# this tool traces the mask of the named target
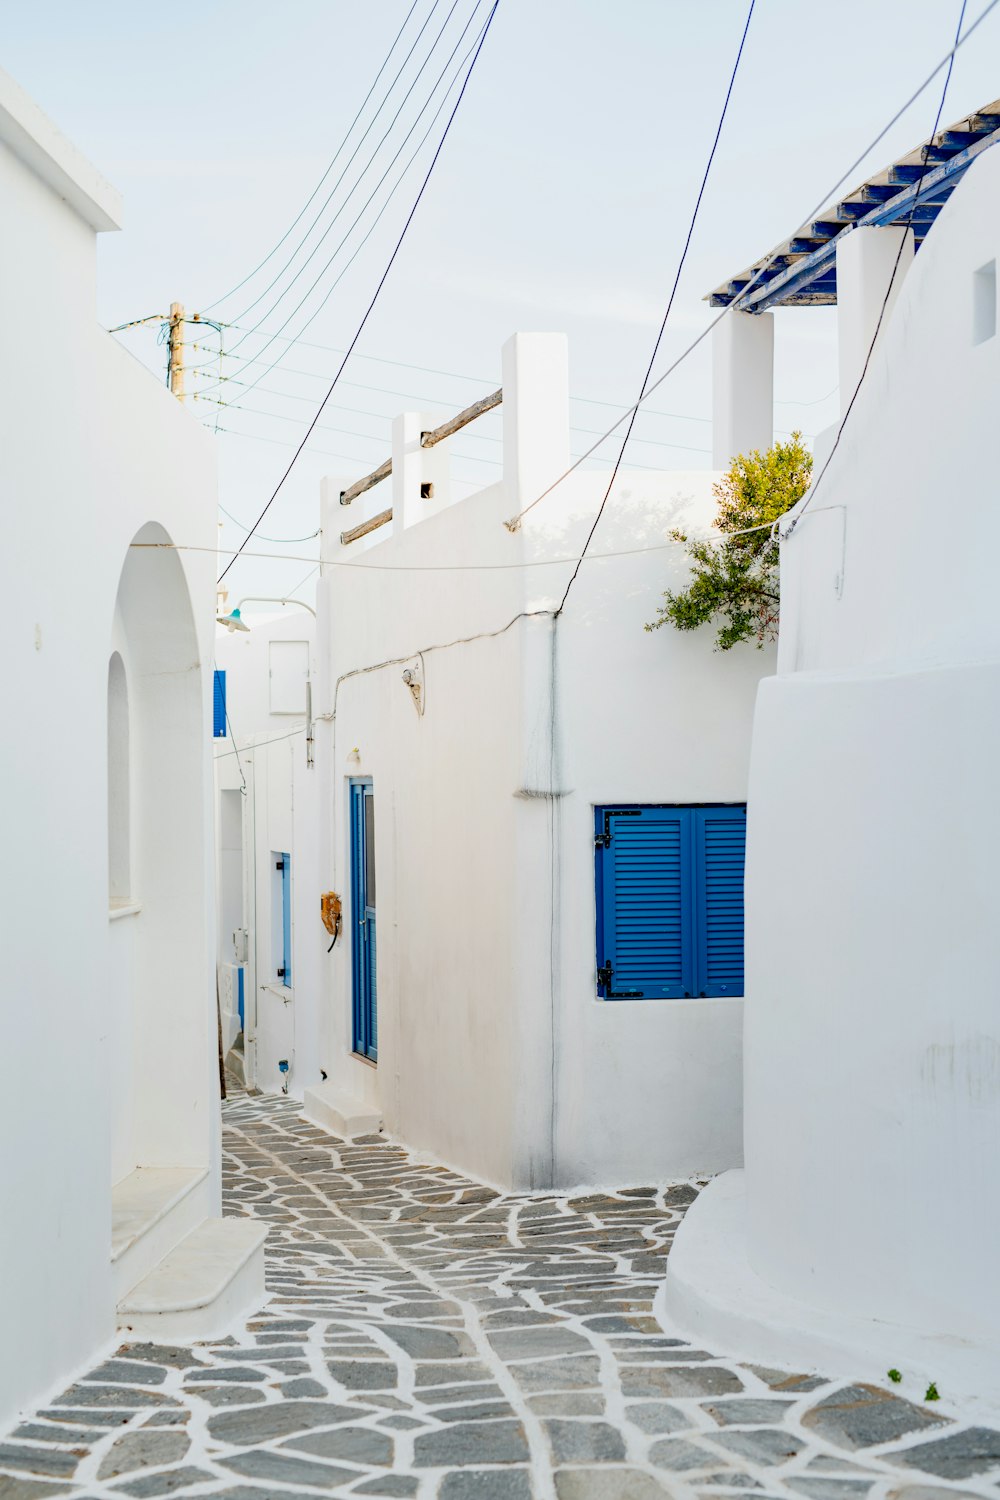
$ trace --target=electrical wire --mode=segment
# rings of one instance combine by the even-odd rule
[[[192,399],[234,411],[299,425],[307,419],[247,406],[238,406],[234,403],[216,402],[212,398],[195,394]],[[385,446],[386,439],[383,435],[358,432],[355,428],[345,428],[326,423],[319,423],[317,430],[329,431]],[[498,467],[502,464],[502,457],[485,457],[452,450],[450,455],[459,460]],[[653,441],[655,446],[702,454],[712,451],[707,449],[640,439],[635,440],[639,442]],[[649,472],[661,472],[657,467],[633,462],[632,467]],[[472,434],[466,434],[470,437],[478,436],[478,440],[502,444],[502,439]],[[253,436],[250,434],[235,434],[243,436]]]
[[[787,529],[778,533],[781,542],[787,542],[795,532],[802,517],[810,506],[838,448],[844,431],[865,380],[894,289],[908,233],[911,228],[925,178],[929,169],[930,149],[938,133],[953,69],[955,51],[959,45],[968,0],[961,0],[961,4],[954,45],[948,64],[931,134],[924,150],[923,160],[912,202],[903,230],[874,331],[857,384],[840,421],[832,444],[821,469],[796,511]]]
[[[264,536],[258,533],[261,540],[277,544],[294,544],[312,540],[320,534],[319,528],[315,531],[305,536],[293,538],[277,538]],[[243,530],[249,532],[250,528],[233,515],[219,503],[218,509],[228,520]]]
[[[425,131],[394,182],[374,218],[356,246],[300,329],[300,333],[309,327],[323,310],[388,210],[444,110],[450,95],[483,34],[483,29],[458,65]],[[319,285],[358,224],[402,152],[401,145],[345,235],[314,281],[281,326],[281,333],[302,308]],[[246,389],[251,390],[283,361],[295,341],[274,358]],[[443,71],[402,144],[408,140],[417,123],[432,100],[443,75]],[[275,340],[270,336],[263,346],[248,362],[248,366],[259,360]],[[482,0],[475,0],[474,9],[459,39],[461,41]],[[445,71],[454,57],[456,45],[445,66]]]
[[[256,276],[278,251],[298,225],[331,173],[370,100],[374,91],[401,39],[420,0],[414,0],[401,26],[363,101],[329,164],[301,210],[284,235],[258,265],[241,281],[213,302],[206,306],[208,311],[226,301]],[[433,0],[429,13],[403,64],[404,69],[440,1]],[[375,119],[401,75],[397,75],[376,112]]]
[[[586,538],[583,549],[565,588],[554,618],[558,619],[562,613],[580,568],[601,520],[616,480],[643,400],[645,396],[666,330],[690,247],[711,170],[721,137],[757,0],[750,1],[738,49],[710,150],[698,191],[667,303],[643,380],[638,401],[633,409],[603,497]]]
[[[259,434],[219,426],[211,421],[199,424],[207,430],[257,441],[268,441],[275,445],[294,447],[294,441],[266,438]],[[502,468],[502,457],[487,457],[452,450],[451,457],[456,461],[486,466],[498,470]],[[384,439],[370,434],[359,433],[351,429],[335,427],[329,424],[319,424],[316,430],[328,431],[372,442],[384,443]],[[361,466],[371,465],[372,460],[370,455],[366,457],[344,455],[317,448],[310,448],[310,455],[335,457],[347,462]],[[657,474],[667,472],[661,465],[644,464],[636,460],[631,460],[629,468],[640,472]],[[293,419],[266,412],[256,408],[234,408],[237,412],[274,417],[279,420],[289,421]],[[459,478],[459,482],[474,484],[476,481]],[[702,453],[709,450],[694,449],[689,451]]]
[[[270,310],[265,313],[250,332],[255,332],[266,317],[270,315],[302,274],[344,211],[367,172],[377,157],[383,145],[397,123],[418,82],[438,45],[458,4],[458,0],[452,0],[451,6],[440,29],[420,67],[408,87],[388,126],[366,162],[344,200],[334,212],[329,222],[316,244]],[[319,223],[323,215],[343,181],[346,174],[371,130],[375,126],[381,107],[373,118],[316,216],[290,258],[260,295],[237,316],[237,320],[246,317],[279,282],[285,271],[289,269],[308,240],[309,236]],[[435,1],[407,59],[411,56],[439,2]],[[384,105],[404,69],[400,69],[383,101]],[[415,120],[403,144],[417,124]],[[435,83],[432,96],[438,85]]]
[[[381,387],[368,386],[342,380],[341,385],[416,402],[421,408],[434,407],[461,409],[461,403],[426,397],[412,392],[400,392]],[[311,403],[311,397],[262,385],[257,382],[244,382],[233,376],[221,376],[221,383],[242,386],[247,394],[251,388],[280,399]],[[701,453],[710,453],[712,448],[677,443],[633,435],[633,441],[647,445]],[[664,412],[644,406],[643,415],[667,417],[711,426],[711,419],[687,414]],[[333,409],[390,421],[396,413],[381,412],[339,405]],[[585,402],[621,409],[621,402],[595,401],[591,398],[570,396],[570,400]],[[502,443],[501,438],[469,431],[467,436],[478,441]],[[287,365],[281,373],[292,375],[297,374],[320,380],[327,378],[315,372],[290,370]],[[600,436],[599,430],[571,424],[569,430],[583,435]],[[256,409],[241,406],[235,401],[220,403],[238,410],[254,411]],[[193,399],[213,399],[204,392],[196,392]],[[792,435],[792,430],[776,428],[775,432],[780,435]],[[835,388],[820,400],[825,400],[836,392]],[[811,441],[817,434],[803,433]],[[818,404],[818,402],[798,403],[804,406]],[[220,382],[213,381],[212,389]]]
[[[256,740],[253,745],[243,748],[256,750],[270,744],[286,740],[306,732],[307,725],[303,724],[290,731],[264,739]],[[239,751],[235,747],[234,739],[234,750],[217,752],[214,758],[219,760],[236,754],[238,764],[242,768],[239,759]],[[244,779],[244,790],[247,788]]]
[[[806,216],[803,222],[807,223],[815,218],[937,76],[995,8],[1000,0],[989,0],[984,9],[956,44],[945,55],[899,108],[885,125]],[[637,404],[624,412],[597,443],[573,463],[515,516],[503,523],[509,531],[515,531],[523,517],[545,499],[615,432],[641,404]],[[652,394],[675,372],[732,310],[727,304],[706,326],[648,388],[647,395]],[[741,292],[742,297],[760,280],[766,269],[766,262],[752,276]]]
[[[490,563],[394,564],[358,563],[356,557],[349,560],[315,559],[295,554],[243,553],[247,559],[312,562],[314,567],[335,568],[350,568],[363,567],[368,571],[414,573],[510,571],[573,565],[582,561],[603,561],[675,549],[686,543],[671,539],[663,542],[599,553],[589,553],[583,558],[576,554],[560,557]],[[164,542],[134,543],[130,546],[139,549],[236,555],[236,549]],[[725,532],[714,530],[698,534],[687,533],[688,540],[723,543],[734,537],[774,529],[775,522],[765,522],[746,528]]]
[[[383,364],[449,379],[461,380],[480,385],[496,385],[494,377],[475,377],[466,373],[423,366],[365,353],[356,353],[355,359]],[[274,335],[282,340],[327,353],[343,354],[344,349],[288,335]],[[838,391],[836,385],[821,397],[805,401],[794,398],[776,398],[775,404],[805,407],[822,404]],[[710,424],[713,419],[690,414],[662,411],[646,407],[646,414]],[[570,394],[570,400],[587,404],[621,408],[622,402]],[[315,379],[325,379],[319,372],[294,369],[285,366],[284,373]],[[226,350],[224,357],[244,361],[249,357]],[[429,404],[458,406],[463,403],[435,400]],[[237,323],[225,325],[239,331],[249,331]],[[391,392],[387,393],[411,398],[413,393]],[[200,347],[195,343],[184,347]],[[383,389],[376,387],[363,387],[374,390]]]
[[[236,737],[233,730],[228,709],[228,703],[224,703],[224,713],[227,727],[233,746],[233,750],[229,752],[222,752],[216,758],[220,759],[231,754],[235,754],[242,784],[242,795],[247,795],[247,785],[245,775],[239,753]],[[218,670],[217,666],[213,663],[214,669]]]
[[[279,481],[237,553],[226,566],[219,580],[226,575],[280,492],[317,424],[330,397],[336,387],[350,357],[366,326],[405,240],[408,231],[426,191],[464,96],[501,0],[494,0],[460,89],[428,168],[388,261],[348,348],[308,428]]]

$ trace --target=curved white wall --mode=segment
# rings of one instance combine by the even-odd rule
[[[212,1165],[215,1193],[219,1182],[211,900],[209,704],[214,594],[215,494],[211,437],[94,322],[94,226],[111,227],[82,191],[95,175],[0,75],[0,279],[5,288],[5,359],[0,375],[5,423],[0,463],[8,526],[0,577],[8,622],[4,662],[8,711],[2,745],[0,812],[9,847],[20,851],[21,869],[5,886],[0,921],[6,977],[0,1009],[0,1049],[7,1065],[0,1097],[0,1273],[0,1348],[17,1356],[0,1360],[0,1427],[90,1357],[115,1330],[110,1247],[112,1175],[134,1164],[130,1148],[117,1153],[140,1097],[167,1096],[154,1149],[177,1150],[172,1161]],[[108,922],[108,674],[119,580],[134,536],[154,516],[181,542],[206,552],[147,552],[149,575],[174,576],[187,613],[184,640],[165,652],[161,702],[182,702],[183,747],[168,739],[150,762],[142,736],[131,735],[132,775],[145,779],[150,807],[142,846],[158,860],[143,915]],[[131,1093],[126,1081],[133,1043],[122,1013],[129,1001],[154,1008],[164,1045],[149,1062],[154,1084]],[[162,990],[133,989],[140,924],[147,918],[162,960]],[[156,632],[158,599],[155,586],[144,594],[150,632]],[[168,813],[183,798],[188,820],[172,829]],[[133,712],[143,691],[133,670],[128,678]],[[46,150],[70,165],[47,173]],[[174,885],[177,904],[152,907]],[[186,1018],[182,1038],[174,1017],[179,1008]]]
[[[865,1317],[974,1340],[1000,1334],[1000,792],[1000,615],[996,603],[996,559],[1000,546],[996,477],[1000,467],[1000,336],[981,339],[974,315],[976,273],[1000,255],[1000,152],[989,151],[972,167],[912,265],[831,465],[783,552],[782,671],[761,687],[756,715],[749,803],[747,887],[746,1143],[749,1258],[758,1275],[780,1291],[852,1318]]]

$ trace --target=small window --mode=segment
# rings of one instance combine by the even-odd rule
[[[269,709],[271,714],[306,715],[307,685],[309,675],[309,644],[305,641],[271,640],[269,644]]]
[[[272,894],[272,960],[275,977],[280,984],[287,988],[292,988],[291,874],[291,860],[288,852],[272,852],[273,879]]]
[[[595,809],[598,994],[608,1000],[741,996],[743,992],[743,893],[746,809],[743,804],[695,806],[621,806]]]
[[[978,269],[973,275],[973,343],[978,344],[987,341],[996,334],[996,261],[993,260]]]
[[[226,714],[226,670],[215,669],[213,679],[213,738],[226,737],[227,733]]]

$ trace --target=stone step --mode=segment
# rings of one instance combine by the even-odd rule
[[[225,1069],[227,1080],[231,1080],[240,1088],[245,1087],[246,1080],[245,1065],[245,1055],[243,1043],[243,1033],[239,1032],[234,1044],[227,1053],[225,1057]]]
[[[347,1139],[358,1136],[376,1134],[380,1131],[382,1123],[381,1112],[355,1098],[339,1092],[329,1083],[324,1083],[304,1090],[303,1112],[306,1119],[334,1135]]]
[[[112,1187],[111,1256],[113,1289],[116,1303],[207,1215],[211,1207],[208,1168],[173,1167],[167,1168],[139,1167]]]
[[[224,1337],[265,1301],[264,1250],[268,1225],[248,1218],[207,1218],[182,1240],[118,1305],[118,1328],[132,1337],[159,1342],[186,1342]]]

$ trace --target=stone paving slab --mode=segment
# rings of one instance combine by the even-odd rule
[[[0,1500],[108,1500],[168,1496],[263,1500],[306,1495],[371,1496],[394,1500],[975,1500],[1000,1500],[1000,1431],[874,1385],[748,1364],[667,1337],[651,1314],[674,1234],[700,1183],[578,1194],[503,1195],[446,1168],[416,1162],[404,1149],[377,1136],[342,1143],[306,1123],[289,1100],[238,1096],[224,1106],[224,1211],[267,1220],[267,1303],[235,1336],[196,1346],[127,1344],[0,1440]]]

